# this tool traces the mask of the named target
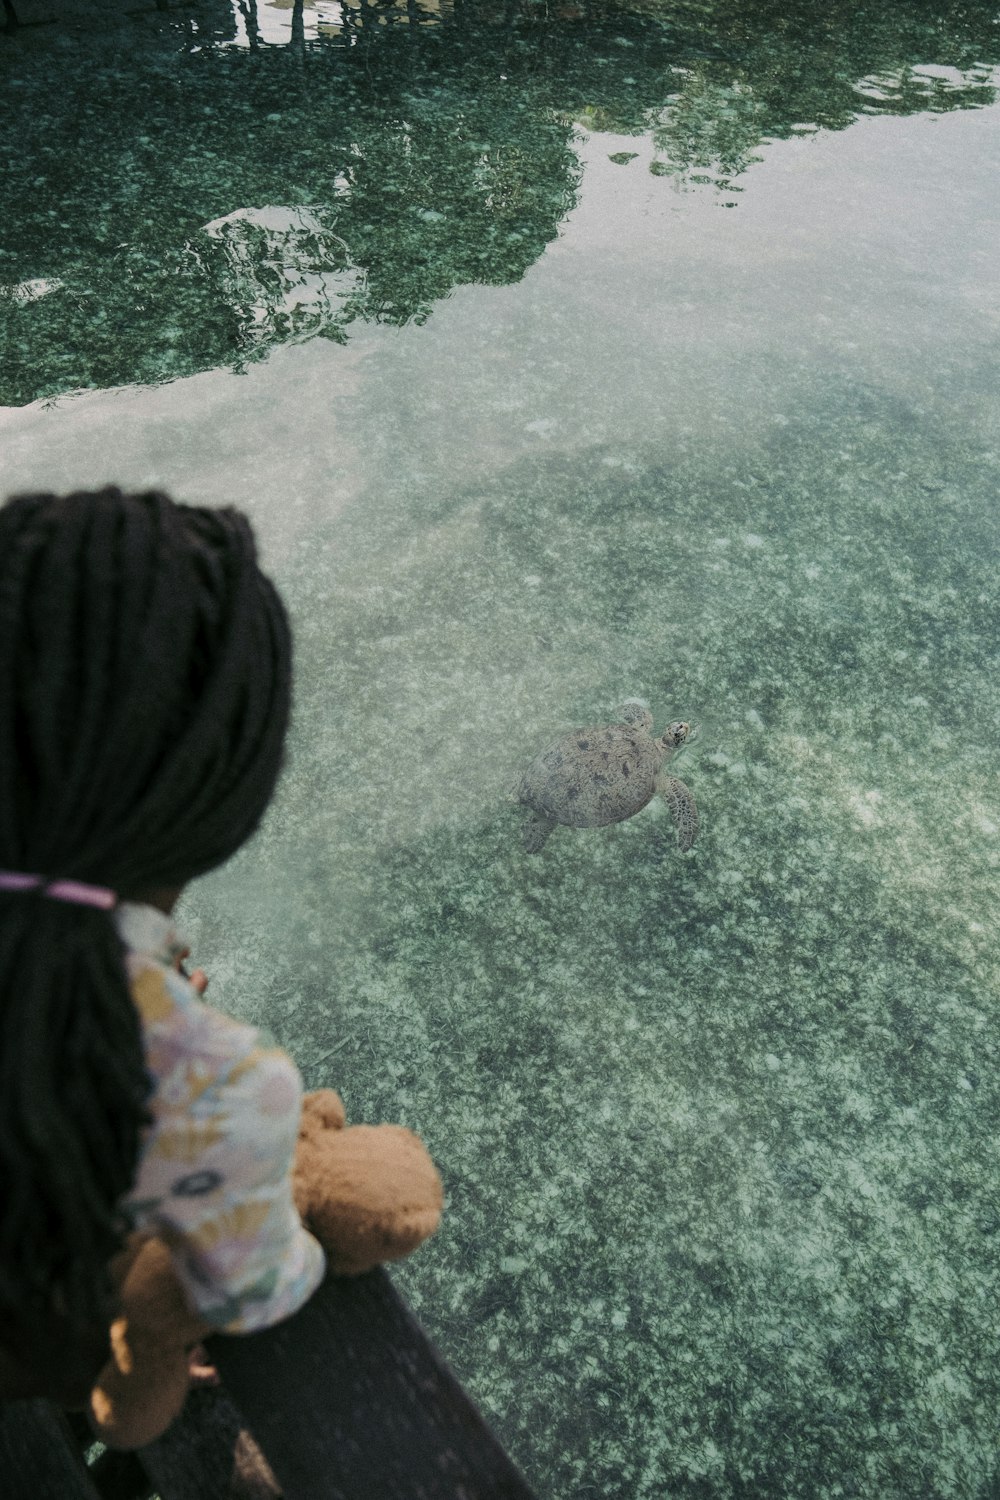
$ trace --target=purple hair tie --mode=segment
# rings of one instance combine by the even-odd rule
[[[47,881],[45,877],[16,872],[0,871],[0,891],[27,891],[41,888],[42,895],[69,903],[87,905],[106,910],[113,908],[117,903],[118,898],[115,892],[107,888],[83,883],[70,879]]]

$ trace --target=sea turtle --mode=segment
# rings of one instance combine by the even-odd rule
[[[692,794],[683,782],[660,771],[663,764],[675,750],[693,735],[692,725],[679,721],[671,723],[659,740],[652,737],[653,716],[643,705],[631,701],[620,708],[618,721],[575,730],[552,743],[538,755],[522,777],[516,799],[531,810],[523,832],[524,849],[531,854],[539,852],[557,824],[591,828],[625,820],[642,810],[658,790],[664,796],[672,815],[682,852],[693,845],[700,823]]]

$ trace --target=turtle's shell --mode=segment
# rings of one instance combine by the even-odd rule
[[[632,724],[612,724],[574,730],[542,751],[526,772],[519,788],[519,800],[540,814],[559,823],[579,827],[596,827],[624,820],[642,810],[655,794],[655,779],[665,757],[665,750],[642,727]]]

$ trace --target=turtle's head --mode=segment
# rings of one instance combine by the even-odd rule
[[[698,726],[685,721],[674,721],[667,727],[661,738],[661,743],[665,749],[669,751],[677,749],[681,746],[694,740],[698,733]]]

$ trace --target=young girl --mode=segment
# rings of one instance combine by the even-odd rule
[[[0,506],[0,1397],[45,1395],[71,1406],[83,1401],[105,1357],[113,1300],[106,1267],[130,1230],[149,1230],[166,1239],[190,1302],[213,1327],[245,1332],[284,1319],[304,1302],[323,1277],[323,1253],[294,1210],[290,1177],[301,1104],[301,1079],[289,1056],[199,1001],[204,976],[184,977],[170,912],[184,884],[227,860],[257,827],[278,778],[290,705],[291,643],[285,608],[257,564],[251,526],[237,510],[180,506],[161,493],[126,494],[112,487],[95,493],[21,495]]]

